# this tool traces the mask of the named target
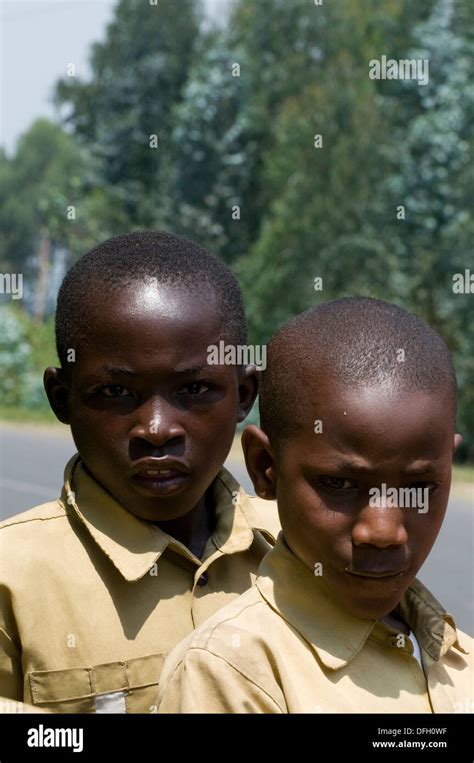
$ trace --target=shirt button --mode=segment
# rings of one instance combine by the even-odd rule
[[[207,572],[204,572],[199,578],[197,582],[197,585],[201,587],[205,586],[208,582],[208,576]]]
[[[400,634],[389,636],[387,639],[387,644],[391,647],[401,649],[405,649],[407,645],[408,640],[408,636],[402,633],[398,633]]]

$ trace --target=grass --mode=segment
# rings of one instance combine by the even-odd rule
[[[0,404],[0,422],[10,422],[27,425],[32,424],[49,424],[53,425],[59,423],[50,409],[28,409],[19,407],[1,406]]]
[[[453,472],[452,479],[453,483],[461,483],[470,484],[474,486],[474,465],[470,464],[455,464],[453,467]]]

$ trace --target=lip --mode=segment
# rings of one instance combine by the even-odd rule
[[[131,471],[131,478],[136,486],[145,491],[145,493],[157,496],[167,496],[179,492],[186,484],[190,477],[190,470],[188,466],[181,461],[165,457],[163,458],[152,458],[142,459],[135,463]]]
[[[166,476],[166,472],[177,473],[181,475],[185,475],[190,473],[190,469],[184,462],[166,457],[160,458],[149,458],[141,459],[134,464],[131,470],[131,477],[149,478],[152,479],[155,477]],[[156,473],[158,474],[149,474],[149,472]]]
[[[356,577],[374,579],[379,579],[399,577],[403,575],[408,571],[406,569],[398,570],[389,569],[383,570],[356,570],[345,568],[346,573]]]

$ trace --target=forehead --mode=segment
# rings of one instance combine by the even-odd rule
[[[313,435],[313,446],[315,450],[329,450],[361,461],[373,466],[385,461],[405,458],[411,462],[420,458],[433,459],[438,458],[448,445],[452,447],[453,426],[454,420],[448,390],[430,391],[405,389],[388,383],[373,385],[323,385],[308,396],[306,406],[312,425],[317,418],[322,422],[322,433]],[[299,429],[305,428],[300,404],[298,417]]]
[[[105,293],[88,306],[86,313],[85,343],[80,343],[80,359],[96,362],[100,358],[106,361],[138,364],[151,361],[164,365],[175,364],[207,356],[207,345],[218,341],[222,331],[222,319],[215,295],[207,293],[205,301],[195,289],[178,286],[157,286],[151,282],[147,284],[127,287],[119,292]]]

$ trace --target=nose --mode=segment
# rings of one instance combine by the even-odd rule
[[[142,404],[139,408],[135,409],[136,418],[129,436],[132,441],[137,439],[144,440],[157,448],[162,448],[167,445],[172,441],[176,443],[184,439],[185,431],[177,416],[178,412],[174,406],[168,401],[161,397],[155,397]]]
[[[352,530],[352,539],[355,546],[370,545],[380,548],[387,548],[393,546],[401,546],[407,543],[408,539],[403,511],[400,507],[374,506],[367,505],[359,514]]]

